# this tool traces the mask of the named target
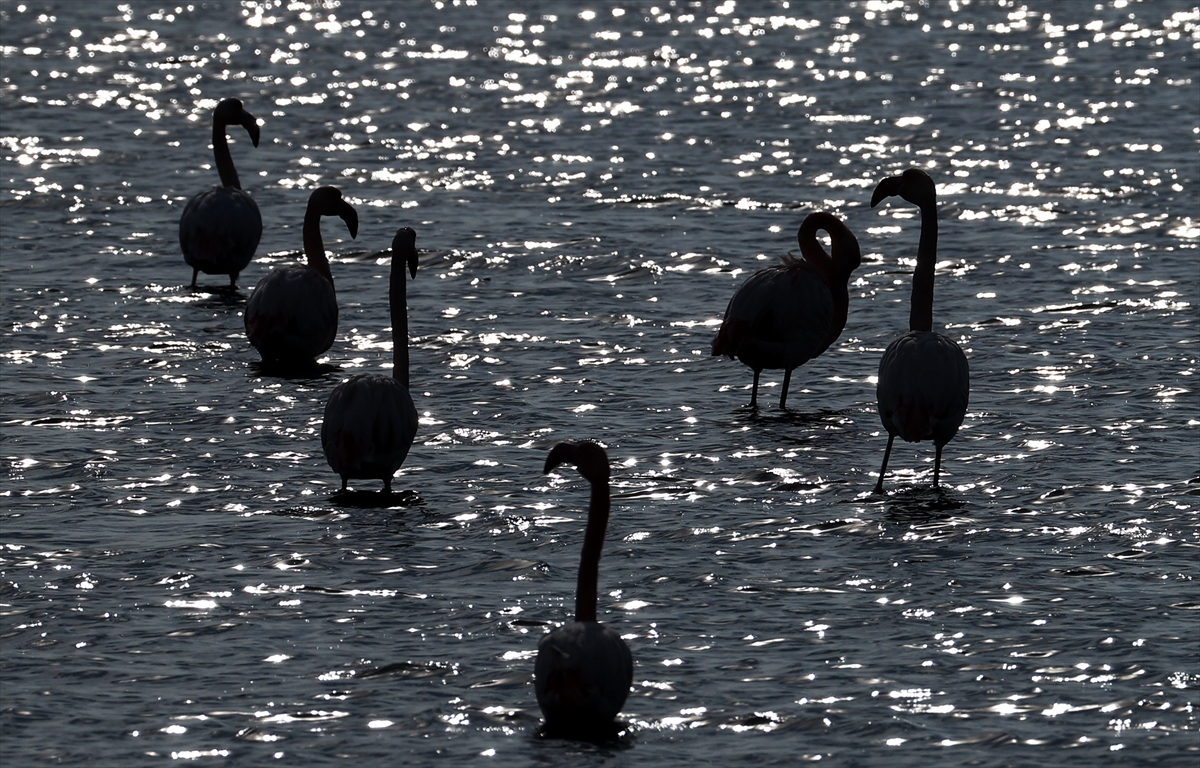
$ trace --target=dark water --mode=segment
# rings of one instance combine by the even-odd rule
[[[4,765],[433,764],[439,756],[488,765],[825,763],[849,765],[1196,765],[1200,641],[1197,350],[1200,11],[1190,2],[593,3],[24,3],[0,2],[3,191],[0,195],[3,511],[0,589]],[[587,437],[606,442],[614,464],[614,510],[601,576],[600,614],[626,636],[637,665],[621,741],[603,746],[540,739],[531,670],[538,636],[569,617],[587,490],[576,474],[539,474],[552,442]],[[748,412],[750,371],[707,353],[729,295],[747,274],[793,249],[800,219],[817,208],[839,213],[864,247],[842,339],[794,376],[788,412],[776,409],[779,374],[764,374],[763,409]],[[905,203],[868,208],[875,182],[914,164],[938,180],[942,225],[934,326],[960,341],[972,365],[971,411],[946,453],[943,490],[931,490],[932,446],[898,445],[885,497],[870,494],[886,440],[874,408],[874,375],[883,347],[904,330],[919,221]],[[341,500],[318,443],[323,402],[340,379],[387,366],[391,348],[385,286],[391,234],[405,224],[417,229],[422,267],[409,288],[414,394],[422,425],[390,506],[365,493]],[[341,331],[320,372],[286,379],[262,370],[241,328],[246,293],[273,266],[298,260],[305,199],[320,184],[338,184],[360,213],[357,241],[336,220],[324,227],[341,305]],[[217,179],[208,142],[212,107],[234,95],[260,120],[262,145],[230,131],[241,180],[263,210],[264,237],[234,296],[213,276],[194,293],[176,240],[182,203]]]

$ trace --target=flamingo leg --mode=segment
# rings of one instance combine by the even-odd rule
[[[759,383],[760,372],[758,368],[754,372],[754,378],[752,392],[752,397],[750,403],[750,408],[757,408],[757,391]]]
[[[876,493],[883,493],[883,483],[885,471],[889,460],[895,435],[893,434],[889,434],[889,438],[885,452],[882,465],[879,474],[879,478],[875,490]]]
[[[935,455],[935,466],[933,482],[934,488],[938,487],[942,450],[943,446],[937,444]]]
[[[199,271],[197,267],[193,272],[193,276],[190,287],[193,289],[197,288],[197,279]]]
[[[790,383],[791,369],[785,369],[785,376],[782,389],[779,406],[782,410],[785,406],[786,400]]]

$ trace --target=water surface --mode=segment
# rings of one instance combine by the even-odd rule
[[[443,756],[487,765],[793,763],[871,766],[1078,764],[1195,765],[1198,727],[1197,444],[1197,63],[1200,11],[1187,2],[606,3],[25,3],[1,2],[0,205],[3,694],[6,764],[157,765],[184,759],[199,764],[432,764]],[[588,490],[575,473],[540,474],[546,451],[558,439],[600,439],[613,458],[613,516],[601,572],[600,614],[628,639],[637,665],[620,741],[601,746],[541,739],[531,677],[537,637],[569,618]],[[748,410],[750,370],[708,354],[728,298],[746,276],[796,248],[795,229],[815,209],[843,216],[864,248],[841,340],[794,375],[786,412],[776,408],[781,375],[766,372],[758,412]],[[937,179],[942,217],[934,324],[966,350],[972,370],[971,411],[945,456],[942,490],[931,490],[933,446],[898,444],[885,496],[871,494],[886,438],[874,409],[874,377],[883,348],[905,329],[919,221],[901,200],[870,210],[874,183],[913,165]],[[400,225],[417,229],[422,265],[409,290],[414,394],[421,430],[390,501],[365,491],[343,499],[319,448],[322,407],[335,383],[357,372],[386,371],[392,348],[385,288],[391,237]],[[359,210],[358,239],[336,221],[323,228],[342,307],[338,341],[313,375],[282,377],[261,367],[241,328],[246,295],[272,267],[299,260],[302,212],[311,188],[335,183]],[[231,295],[214,275],[192,292],[176,235],[185,200],[217,181],[208,140],[212,107],[235,95],[261,122],[260,147],[232,129],[232,156],[265,221],[258,255]]]

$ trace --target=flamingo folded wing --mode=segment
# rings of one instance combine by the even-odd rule
[[[389,480],[402,465],[409,452],[417,430],[417,414],[410,395],[401,383],[390,377],[372,374],[352,377],[335,388],[327,403],[321,434],[323,450],[332,469],[343,478]]]
[[[191,197],[181,214],[179,238],[186,264],[207,274],[238,274],[248,266],[253,257],[262,233],[261,213],[255,201],[243,190],[232,187],[214,187]]]
[[[535,669],[535,687],[539,704],[550,726],[568,722],[611,722],[623,708],[632,682],[633,665],[631,652],[616,631],[599,623],[578,621],[566,624],[539,639]]]
[[[245,326],[250,341],[266,360],[312,360],[330,349],[336,337],[338,314],[336,297],[332,285],[315,271],[302,264],[275,269],[259,282],[248,302],[245,317]]]
[[[882,423],[889,432],[908,442],[931,440],[938,446],[946,445],[954,436],[964,420],[969,398],[969,368],[966,357],[954,341],[943,335],[931,332],[912,331],[897,339],[888,347],[880,363],[877,395]]]
[[[731,300],[721,329],[713,345],[713,353],[736,358],[753,369],[794,369],[819,354],[827,346],[833,313],[833,298],[827,286],[807,267],[801,264],[763,269],[748,278]]]

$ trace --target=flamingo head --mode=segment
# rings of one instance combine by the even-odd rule
[[[899,176],[887,177],[880,181],[873,193],[870,206],[874,207],[885,198],[891,196],[900,196],[905,200],[920,207],[934,204],[936,197],[936,185],[928,174],[920,169],[910,168],[905,171]]]
[[[592,483],[607,482],[609,478],[609,463],[605,449],[595,442],[585,440],[576,442],[560,442],[552,448],[547,458],[543,472],[547,474],[563,463],[572,464],[576,466],[583,477]]]
[[[397,230],[392,243],[393,260],[400,256],[408,267],[411,275],[414,279],[417,272],[418,262],[417,251],[415,247],[416,233],[411,227],[404,227]]]
[[[324,186],[316,189],[311,193],[308,204],[308,211],[323,216],[337,216],[343,219],[347,226],[352,238],[357,238],[358,218],[355,209],[343,199],[341,191],[337,188],[332,186]]]
[[[220,128],[229,125],[241,125],[247,130],[255,147],[259,145],[260,131],[256,119],[244,109],[241,101],[235,98],[228,98],[219,103],[214,112],[214,121]]]
[[[861,251],[857,240],[853,233],[842,220],[832,213],[821,211],[807,215],[796,236],[805,259],[816,266],[824,260],[818,255],[818,251],[823,252],[816,237],[817,232],[823,230],[830,235],[832,259],[835,272],[845,279],[861,265]]]

